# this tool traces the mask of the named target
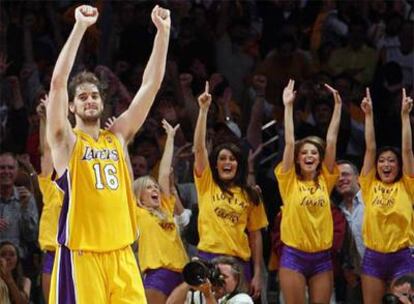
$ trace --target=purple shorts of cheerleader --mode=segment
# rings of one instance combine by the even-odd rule
[[[306,278],[310,278],[317,274],[328,271],[330,271],[333,269],[330,250],[326,250],[318,252],[310,253],[306,252],[284,245],[282,251],[280,262],[280,266],[303,274]]]
[[[405,248],[391,253],[383,253],[379,252],[366,248],[362,262],[361,270],[362,274],[368,275],[385,281],[390,281],[400,276],[410,273],[414,273],[414,259],[409,248]]]
[[[145,289],[154,289],[159,291],[163,293],[164,295],[169,296],[174,289],[183,282],[182,274],[179,272],[177,272],[163,268],[159,268],[157,269],[153,269],[145,271],[143,283]]]
[[[44,252],[43,258],[42,273],[47,274],[51,274],[53,269],[55,254],[55,252],[53,251],[48,251]]]

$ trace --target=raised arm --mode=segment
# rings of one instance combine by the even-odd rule
[[[68,110],[68,100],[67,85],[70,72],[73,66],[76,55],[82,38],[87,28],[96,22],[98,16],[98,12],[96,8],[86,5],[82,5],[75,9],[75,16],[76,22],[69,37],[60,53],[53,72],[52,77],[49,95],[50,102],[47,107],[47,116],[46,131],[47,139],[51,149],[55,167],[60,176],[66,167],[76,139],[70,127],[67,116]]]
[[[199,108],[199,112],[196,124],[194,135],[193,147],[195,156],[194,166],[195,174],[200,177],[205,168],[208,163],[208,153],[206,145],[207,118],[209,107],[211,103],[212,98],[209,92],[209,83],[206,81],[205,90],[198,98]]]
[[[324,160],[325,165],[329,171],[329,172],[333,172],[335,164],[336,158],[336,146],[340,123],[342,105],[342,101],[339,92],[327,84],[324,86],[332,93],[334,100],[334,108],[330,123],[328,129],[326,137],[326,148]]]
[[[154,41],[152,52],[144,72],[142,84],[140,88],[126,111],[122,113],[112,126],[111,131],[116,134],[127,142],[132,138],[144,122],[147,116],[164,77],[166,64],[166,60],[170,33],[170,11],[162,8],[156,5],[151,14],[152,20],[157,29],[157,32]]]
[[[288,85],[284,89],[283,93],[284,113],[284,125],[285,131],[284,129],[285,139],[285,145],[282,162],[282,171],[286,172],[291,169],[294,164],[294,150],[295,142],[294,133],[293,110],[293,103],[296,95],[296,91],[294,91],[294,80],[290,79]]]
[[[363,166],[361,170],[361,175],[364,176],[368,174],[370,170],[374,167],[375,163],[376,145],[375,135],[374,124],[372,101],[369,89],[368,87],[366,90],[366,96],[362,99],[361,107],[365,115],[365,142],[366,146],[365,151]]]
[[[47,142],[46,137],[46,109],[48,102],[48,95],[41,99],[39,104],[36,110],[38,115],[40,119],[39,126],[39,145],[41,157],[41,171],[39,176],[46,177],[51,174],[52,174],[53,170],[53,165],[51,153],[50,148]]]
[[[414,158],[412,142],[412,131],[410,121],[410,113],[413,107],[413,99],[406,95],[406,91],[403,87],[402,92],[402,108],[401,112],[402,124],[402,152],[403,170],[404,174],[414,177]]]
[[[160,163],[158,179],[158,182],[161,188],[161,191],[168,197],[170,194],[172,189],[170,189],[170,177],[171,167],[174,149],[174,138],[176,131],[179,127],[179,123],[173,128],[164,118],[162,121],[162,125],[167,135],[167,139],[166,140],[163,154]]]

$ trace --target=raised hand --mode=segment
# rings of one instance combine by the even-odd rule
[[[340,105],[342,104],[342,100],[340,95],[338,91],[332,87],[325,83],[324,85],[332,94],[333,95],[335,104]]]
[[[162,8],[157,5],[153,8],[151,15],[151,18],[158,31],[165,30],[169,31],[171,24],[170,13],[171,12],[167,9]]]
[[[406,95],[406,91],[404,87],[402,90],[402,99],[401,114],[404,115],[408,115],[411,111],[413,107],[413,100],[411,97]]]
[[[46,119],[46,108],[49,101],[49,98],[47,94],[45,94],[40,100],[40,102],[36,108],[36,111],[40,119]]]
[[[28,205],[30,197],[31,197],[32,193],[24,186],[18,186],[17,188],[16,186],[19,196],[20,200],[21,208],[26,209]]]
[[[7,219],[0,217],[0,232],[7,230],[8,228],[9,223],[8,223]]]
[[[296,96],[296,91],[294,91],[294,87],[295,81],[291,79],[290,78],[288,85],[284,88],[283,93],[283,102],[285,106],[290,105],[292,105],[294,100]]]
[[[174,127],[171,126],[167,121],[168,120],[163,119],[162,121],[162,125],[168,137],[169,136],[174,137],[177,130],[180,126],[180,124],[178,124]]]
[[[366,88],[366,95],[363,99],[361,103],[361,108],[363,111],[365,115],[372,114],[372,110],[373,106],[372,105],[372,101],[369,88]]]
[[[105,125],[105,130],[109,130],[112,126],[114,123],[116,119],[116,118],[117,117],[113,116],[111,117],[110,117],[106,120]]]
[[[96,23],[99,14],[97,8],[87,5],[82,5],[78,7],[77,7],[75,11],[75,18],[77,23],[86,27],[88,27]]]
[[[255,159],[262,151],[264,146],[263,143],[259,145],[258,146],[254,152],[251,148],[249,151],[248,156],[248,162],[249,164],[253,164]]]
[[[206,82],[205,86],[205,90],[198,98],[198,102],[201,109],[208,109],[211,103],[212,98],[210,93],[209,92],[209,82]]]

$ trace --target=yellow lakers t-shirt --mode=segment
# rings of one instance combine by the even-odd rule
[[[42,212],[39,225],[39,235],[38,239],[41,250],[55,251],[57,246],[57,237],[58,223],[63,197],[63,193],[51,179],[50,175],[46,177],[38,176],[39,186],[43,196],[43,205]]]
[[[323,164],[322,169],[317,181],[306,181],[300,180],[296,174],[294,166],[286,172],[282,172],[282,164],[280,163],[274,170],[279,185],[279,189],[283,203],[282,209],[281,234],[282,243],[305,252],[316,252],[326,250],[332,247],[333,237],[333,222],[330,205],[330,194],[334,186],[339,175],[337,167],[331,174]]]
[[[72,250],[79,250],[99,252],[111,251],[123,248],[133,243],[137,232],[136,219],[136,207],[131,185],[131,182],[122,146],[117,137],[111,132],[101,129],[97,140],[80,130],[75,129],[76,141],[71,157],[68,168],[62,176],[58,179],[57,184],[65,193],[62,208],[62,215],[59,221],[58,242]]]
[[[387,253],[394,252],[414,244],[414,213],[413,209],[414,197],[414,177],[403,175],[402,179],[397,182],[391,184],[387,184],[382,182],[376,178],[376,169],[374,168],[366,175],[359,178],[363,200],[365,205],[363,227],[363,237],[366,247],[379,252]]]
[[[198,224],[198,228],[200,240],[198,245],[198,249],[207,252],[238,257],[246,261],[250,259],[251,253],[248,241],[248,237],[245,230],[254,231],[267,227],[268,223],[264,208],[262,202],[257,206],[248,201],[248,197],[239,186],[231,188],[233,196],[222,192],[218,185],[214,182],[210,168],[208,164],[199,178],[195,173],[195,183],[197,191],[199,208]]]
[[[175,203],[175,199],[172,195],[169,199],[163,195],[161,197],[161,207],[166,216],[166,219],[160,219],[157,215],[153,214],[148,210],[137,206],[137,219],[140,236],[138,242],[138,253],[140,268],[143,272],[149,269],[165,268],[174,271],[180,272],[188,261],[188,258],[174,221],[173,212]]]

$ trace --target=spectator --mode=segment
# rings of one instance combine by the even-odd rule
[[[31,192],[26,187],[22,186],[16,187],[15,183],[17,175],[18,165],[17,161],[11,153],[1,153],[0,158],[0,241],[10,241],[18,247],[22,257],[26,257],[28,243],[35,241],[37,237],[38,225],[38,213],[35,200]]]
[[[24,277],[20,258],[17,247],[13,243],[5,241],[0,243],[0,283],[4,282],[7,286],[9,303],[22,304],[28,304],[30,295],[31,281],[26,277]],[[7,304],[8,302],[2,302],[2,304]]]
[[[348,246],[344,248],[346,259],[344,267],[344,274],[347,284],[347,297],[346,301],[353,303],[362,303],[362,297],[360,279],[360,264],[364,254],[365,248],[362,237],[362,229],[364,210],[364,206],[358,181],[359,172],[354,164],[345,160],[341,160],[336,163],[339,170],[339,177],[336,186],[336,190],[340,196],[341,200],[339,207],[344,215],[348,224],[350,237],[350,241],[345,245]]]
[[[366,26],[364,22],[357,20],[351,22],[349,27],[348,42],[346,46],[335,50],[331,55],[329,63],[330,71],[334,77],[342,73],[347,73],[355,80],[363,85],[366,85],[371,83],[377,63],[377,59],[378,55],[376,51],[366,45]]]
[[[130,153],[130,157],[133,174],[133,178],[136,179],[142,176],[148,175],[149,171],[147,159],[144,156],[137,153]]]
[[[213,286],[209,280],[199,286],[191,286],[186,283],[183,283],[175,289],[169,298],[166,304],[191,304],[195,303],[200,304],[216,304],[220,303],[235,304],[253,304],[253,299],[247,294],[248,290],[243,274],[243,268],[235,258],[220,256],[213,259],[211,263],[219,269],[221,278],[223,281],[223,286]]]
[[[411,275],[404,275],[398,278],[392,282],[390,290],[393,295],[397,297],[400,302],[398,303],[406,304],[410,304],[414,302],[414,277],[411,273]],[[388,301],[384,301],[385,296],[383,299],[383,303],[386,304],[391,303]]]

